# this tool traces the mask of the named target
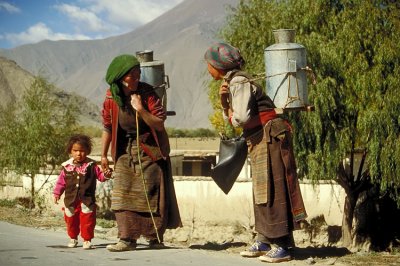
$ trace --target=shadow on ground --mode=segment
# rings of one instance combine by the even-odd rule
[[[351,254],[351,253],[347,248],[337,247],[311,247],[299,248],[297,247],[292,249],[292,256],[297,260],[306,260],[311,257],[313,258],[317,258],[324,259],[328,257],[334,258],[335,257],[342,257]]]
[[[205,244],[201,244],[191,245],[188,247],[191,249],[197,249],[212,250],[216,251],[225,250],[232,248],[244,247],[248,244],[247,243],[241,242],[237,242],[221,243],[223,244],[211,242],[206,242]]]
[[[311,257],[314,258],[319,258],[323,259],[329,257],[343,257],[352,253],[346,248],[334,247],[309,247],[301,248],[297,247],[292,249],[292,256],[297,260],[306,260]],[[198,249],[218,251],[238,248],[241,247],[246,247],[248,243],[240,242],[218,243],[208,242],[204,243],[206,244],[198,244],[189,246],[190,249]]]

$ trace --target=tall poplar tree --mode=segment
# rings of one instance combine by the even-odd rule
[[[68,139],[76,129],[77,125],[77,108],[70,103],[65,103],[62,98],[56,96],[57,92],[54,86],[41,77],[35,77],[30,87],[25,92],[19,103],[11,103],[5,108],[0,108],[0,169],[2,174],[5,170],[12,171],[18,174],[28,176],[31,180],[31,203],[33,203],[35,196],[35,179],[38,174],[42,174],[50,171],[50,173],[65,160],[69,157],[65,150],[65,146]]]

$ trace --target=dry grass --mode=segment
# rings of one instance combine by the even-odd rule
[[[64,219],[63,221],[62,216],[47,215],[41,213],[36,210],[31,210],[20,207],[8,207],[0,206],[0,220],[10,223],[29,227],[52,228],[57,227],[61,227],[65,226]]]

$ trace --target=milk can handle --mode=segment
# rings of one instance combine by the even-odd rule
[[[169,77],[168,75],[164,75],[166,80],[165,79],[166,84],[166,88],[170,88]]]
[[[316,83],[316,76],[312,69],[309,66],[305,66],[305,67],[299,69],[306,71],[307,74],[311,75],[312,83],[314,86]]]

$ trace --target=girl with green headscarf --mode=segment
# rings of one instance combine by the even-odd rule
[[[114,211],[117,223],[119,239],[118,243],[106,246],[108,250],[114,252],[134,250],[136,246],[136,241],[141,235],[148,239],[150,247],[159,247],[163,245],[163,235],[166,229],[180,227],[181,222],[173,184],[169,152],[169,142],[164,126],[166,114],[159,98],[151,85],[140,81],[140,63],[134,55],[121,55],[114,58],[108,68],[105,78],[110,87],[106,94],[102,112],[103,124],[101,165],[104,172],[111,172],[107,156],[111,145],[111,156],[115,164],[114,171],[114,182],[110,208]],[[143,184],[143,177],[146,181],[146,188]]]
[[[123,102],[121,98],[122,97],[121,92],[121,87],[122,85],[120,81],[124,75],[134,68],[140,69],[140,64],[136,57],[132,55],[121,55],[114,58],[108,68],[105,79],[110,86],[111,93],[114,100],[119,106],[123,106]]]

